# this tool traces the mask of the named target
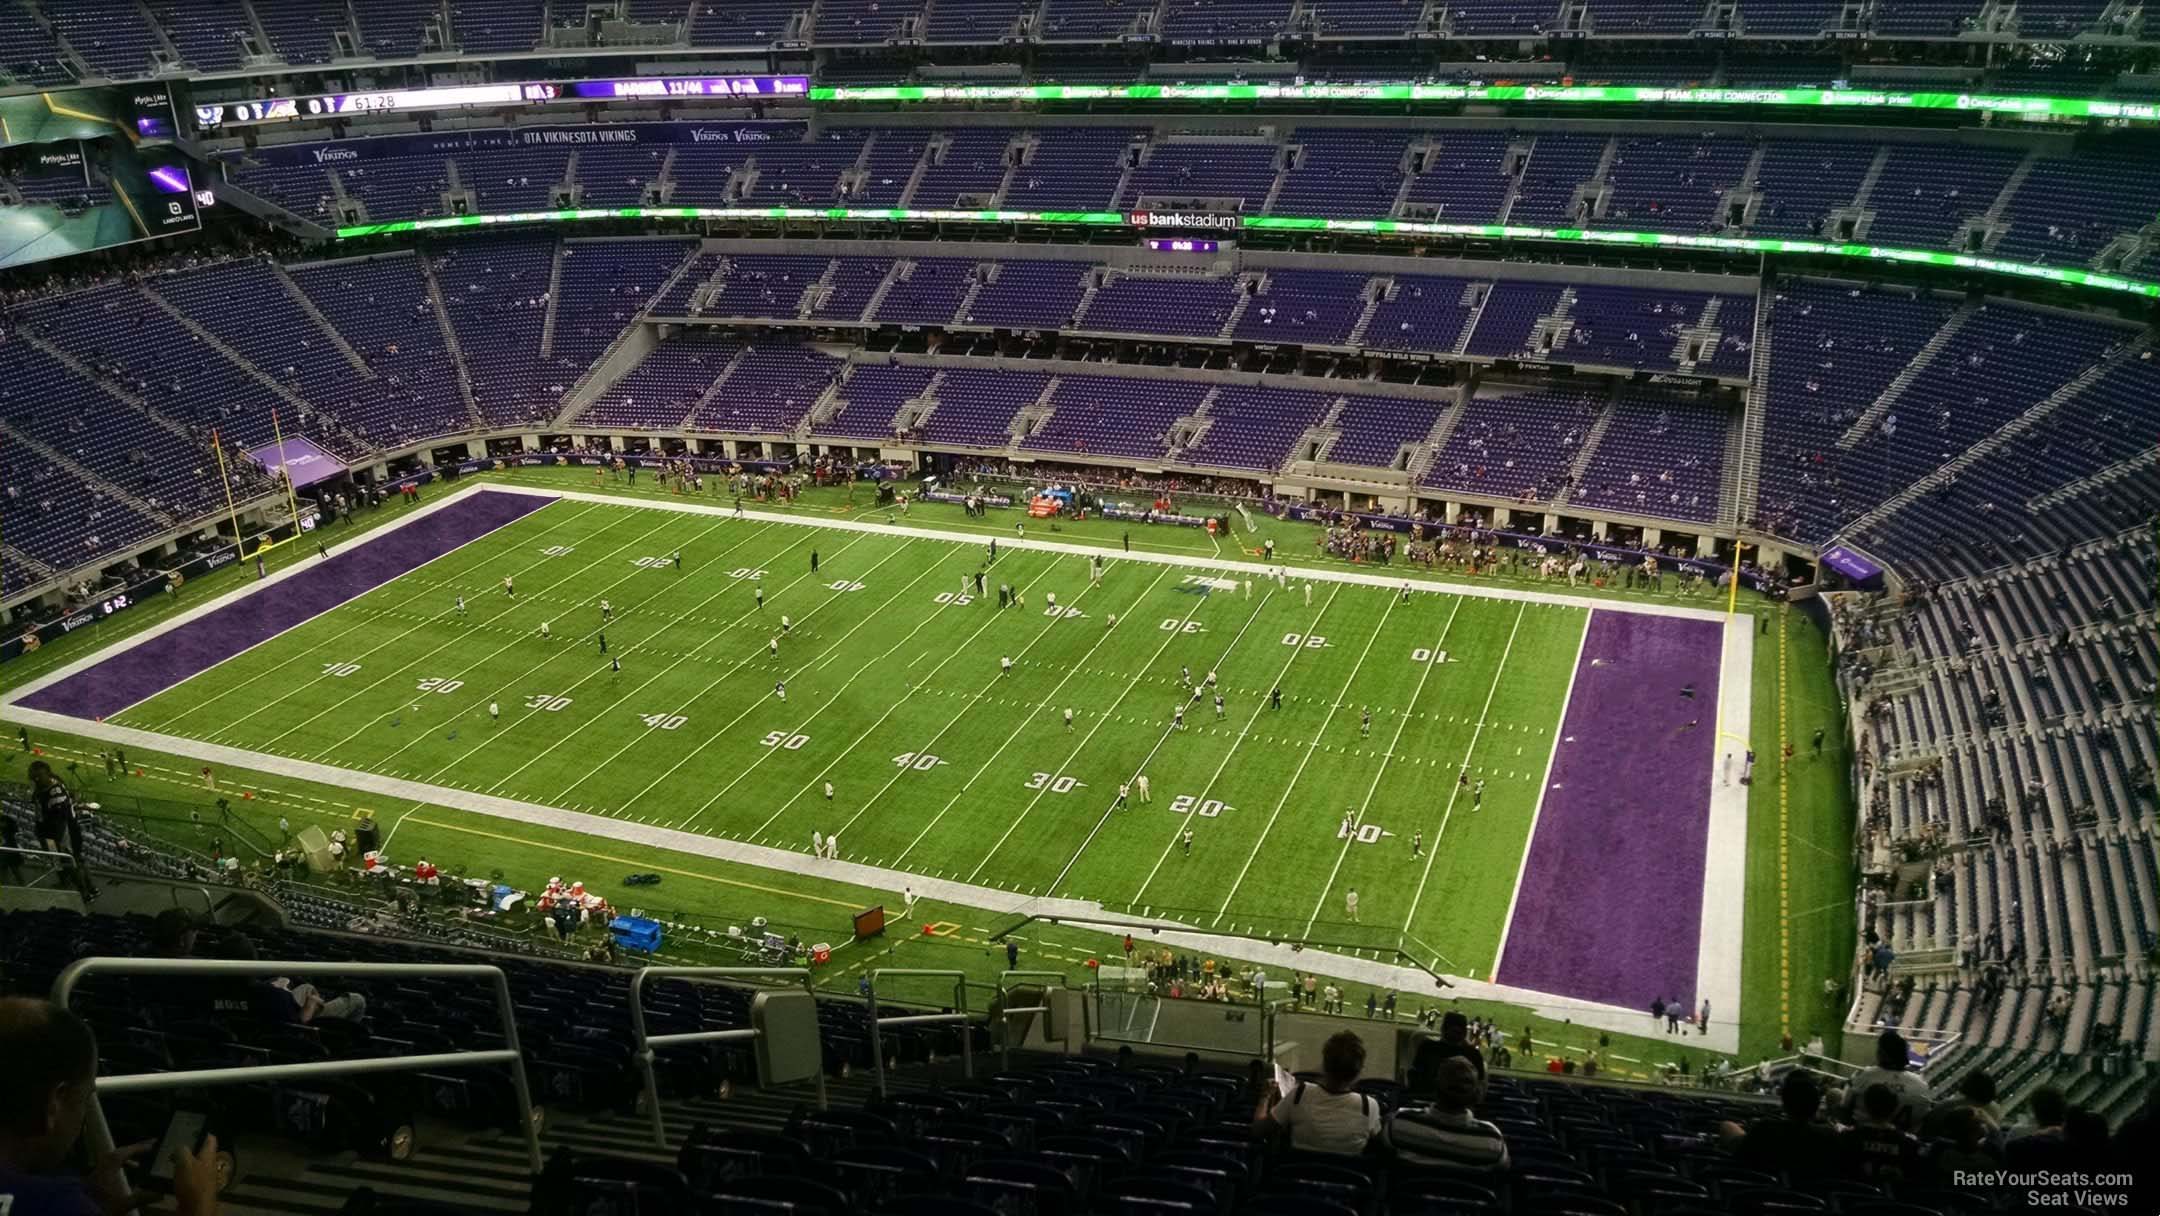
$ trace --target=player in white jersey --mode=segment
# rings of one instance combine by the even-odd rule
[[[1012,668],[1013,662],[1010,656],[1001,656],[1001,675],[1009,675]]]
[[[551,628],[549,622],[545,621],[540,623],[539,634],[543,639],[551,639]]]
[[[786,698],[785,680],[776,682],[774,692],[778,700],[785,702]]]
[[[1117,616],[1113,613],[1106,616],[1106,629],[1115,627],[1117,620]]]
[[[1047,608],[1053,616],[1057,606],[1054,591],[1046,591],[1045,596]]]
[[[1073,722],[1074,714],[1072,709],[1069,707],[1063,710],[1063,718],[1065,730],[1069,733],[1073,728]]]
[[[1216,687],[1217,683],[1217,673],[1214,669],[1210,669],[1205,678],[1205,683],[1208,688],[1212,689]]]
[[[1184,729],[1184,723],[1185,703],[1181,701],[1174,707],[1174,728],[1181,731]]]
[[[456,597],[455,607],[456,611],[459,615],[464,615],[466,611],[466,605],[464,597],[461,594]]]
[[[777,657],[777,650],[778,640],[777,636],[769,637],[768,644],[768,652],[770,657]]]
[[[825,799],[829,802],[834,798],[834,788],[830,780],[823,783],[823,794]]]
[[[1135,779],[1141,802],[1151,802],[1151,794],[1150,779],[1144,774],[1140,774]]]
[[[1181,665],[1181,672],[1180,676],[1181,684],[1186,687],[1191,687],[1192,683],[1189,666]]]
[[[1129,792],[1129,784],[1121,783],[1118,788],[1118,795],[1113,810],[1121,810],[1125,808]]]
[[[1221,722],[1225,717],[1225,702],[1222,693],[1216,692],[1213,702],[1216,720]]]
[[[499,722],[499,704],[491,699],[487,708],[492,720]]]
[[[599,605],[602,616],[603,623],[610,621],[612,617],[612,607],[610,601],[603,597]]]
[[[790,618],[787,614],[783,614],[781,620],[783,634],[787,634],[791,631],[792,623]]]

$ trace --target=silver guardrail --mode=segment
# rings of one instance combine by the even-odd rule
[[[1086,991],[1073,988],[1064,972],[1044,970],[1006,970],[999,974],[996,986],[999,1015],[1001,1066],[1009,1068],[1012,1045],[1010,1020],[1014,1015],[1051,1013],[1050,1005],[1009,1006],[1005,1002],[1017,979],[1034,979],[1052,981],[1043,985],[1046,992],[1052,987],[1073,991]],[[1086,1000],[1078,1002],[1083,1022],[1082,1042],[1090,1040]]]
[[[722,982],[735,979],[795,979],[815,1001],[815,989],[808,969],[796,967],[691,967],[644,967],[633,975],[629,996],[635,1042],[634,1054],[640,1073],[654,1144],[665,1151],[668,1147],[654,1064],[656,1050],[690,1044],[755,1040],[763,1033],[754,1028],[744,1028],[649,1035],[643,1005],[643,989],[649,979],[682,979],[694,982]],[[816,1084],[817,1103],[820,1110],[828,1106],[820,1038],[820,1064]]]
[[[489,981],[494,991],[504,1048],[388,1057],[213,1068],[97,1077],[86,1128],[93,1159],[110,1152],[116,1147],[97,1096],[196,1087],[373,1075],[481,1065],[505,1065],[511,1071],[531,1169],[537,1177],[543,1163],[530,1089],[517,1034],[510,988],[502,970],[493,965],[240,961],[90,957],[69,964],[54,981],[50,999],[65,1008],[80,982],[93,974],[150,977],[233,977],[263,979],[299,977],[406,979],[419,978],[457,978]]]
[[[961,970],[879,968],[868,972],[867,1006],[875,1079],[880,1097],[886,1096],[887,1090],[882,1039],[883,1028],[916,1025],[965,1023],[971,1020],[967,1011],[967,975]],[[954,983],[953,1013],[907,1015],[885,1018],[879,1017],[877,989],[882,977],[949,977]],[[972,1038],[963,1030],[961,1038],[964,1077],[973,1079]]]

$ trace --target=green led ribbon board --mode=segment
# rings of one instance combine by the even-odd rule
[[[2098,119],[2160,124],[2160,103],[2091,99],[1869,89],[1689,88],[1553,85],[1479,85],[1344,82],[1338,83],[1042,84],[815,86],[807,93],[812,102],[849,103],[1084,101],[1297,102],[1305,101],[1586,103],[1616,105],[1738,105],[1981,112],[2069,119]]]
[[[1830,256],[1978,271],[2160,299],[2160,284],[2090,270],[2042,266],[1945,252],[1803,240],[1699,236],[1619,231],[1435,223],[1421,221],[1209,216],[1222,222],[1196,226],[1212,231],[1317,231],[1405,237],[1434,236],[1700,249],[1739,253]],[[1149,213],[980,211],[825,208],[638,207],[472,215],[349,226],[336,230],[341,239],[507,224],[623,219],[780,220],[1123,226],[1143,231],[1178,231],[1180,226],[1151,223]]]

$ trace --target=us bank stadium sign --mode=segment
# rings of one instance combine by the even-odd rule
[[[1127,224],[1140,228],[1168,228],[1234,231],[1240,227],[1240,219],[1237,215],[1193,212],[1135,212],[1127,214]]]

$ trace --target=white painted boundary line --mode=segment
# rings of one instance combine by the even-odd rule
[[[1413,588],[1480,598],[1632,612],[1692,620],[1725,620],[1723,611],[1565,595],[1507,587],[1489,587],[1414,578]],[[1030,536],[999,536],[998,547],[1085,556],[1100,555],[1110,560],[1156,564],[1272,579],[1275,567],[1262,562],[1202,558],[1037,539]],[[944,531],[935,528],[799,515],[788,515],[746,510],[744,518],[831,530],[856,531],[965,544],[983,544],[985,536]],[[735,515],[731,506],[690,502],[648,501],[585,491],[546,489],[494,482],[488,489],[589,502],[696,514]],[[1386,573],[1325,569],[1303,569],[1290,572],[1288,578],[1312,582],[1332,582],[1398,590],[1404,579],[1401,569]]]
[[[302,562],[184,610],[164,622],[89,653],[29,681],[15,689],[0,694],[0,706],[7,706],[100,662],[144,644],[245,597],[253,595],[312,568],[312,564]],[[403,518],[372,529],[354,541],[354,547],[377,542],[474,494],[487,491],[488,486],[473,486],[408,513]],[[533,518],[529,513],[501,526],[505,527]],[[299,628],[316,618],[312,617],[289,628]],[[275,635],[258,642],[257,646],[274,639]],[[380,586],[360,593],[366,595]]]
[[[1506,949],[1529,858],[1535,843],[1537,828],[1543,804],[1551,787],[1551,776],[1566,729],[1572,696],[1595,610],[1585,615],[1573,666],[1555,724],[1552,743],[1525,839],[1501,934],[1495,950],[1493,973],[1495,977],[1506,956]]]
[[[1740,773],[1748,745],[1753,739],[1752,699],[1756,628],[1752,615],[1736,615],[1723,628],[1717,711],[1720,747],[1714,756],[1707,792],[1709,823],[1706,839],[1696,992],[1712,1004],[1711,1034],[1702,1040],[1724,1051],[1736,1050],[1739,1020],[1742,1014],[1744,932],[1750,787],[1735,781],[1729,786],[1719,784],[1726,754],[1732,754],[1734,774]],[[1768,772],[1776,758],[1764,753],[1758,757]]]

